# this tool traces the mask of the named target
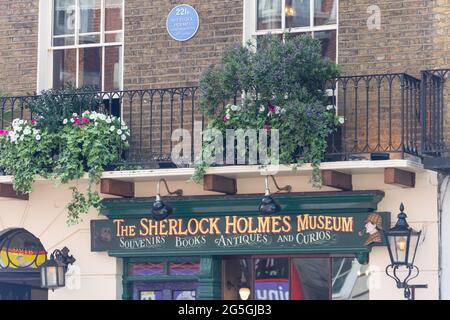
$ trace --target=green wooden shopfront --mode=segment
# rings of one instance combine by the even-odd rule
[[[221,196],[201,196],[164,199],[175,209],[172,216],[160,221],[153,220],[150,212],[154,198],[105,199],[103,213],[108,219],[91,221],[91,250],[95,252],[107,251],[110,256],[123,259],[123,299],[143,300],[200,299],[216,299],[235,300],[247,298],[241,294],[246,291],[249,299],[259,300],[346,299],[355,299],[368,293],[358,283],[368,262],[370,249],[374,246],[384,245],[380,231],[390,225],[390,213],[377,211],[377,206],[384,196],[383,191],[355,191],[351,192],[327,192],[280,194],[276,198],[282,209],[280,214],[272,216],[262,216],[257,209],[262,197],[258,195]]]

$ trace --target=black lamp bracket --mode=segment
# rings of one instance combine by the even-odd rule
[[[277,182],[274,176],[272,175],[267,175],[269,176],[265,176],[265,185],[266,195],[270,195],[270,191],[268,185],[268,178],[270,177],[272,180],[274,184],[277,189],[277,192],[275,193],[279,193],[283,191],[289,193],[292,191],[292,187],[291,185],[287,185],[283,187],[280,187]]]
[[[58,249],[54,250],[50,257],[52,257],[57,261],[65,265],[66,266],[71,265],[77,260],[72,256],[74,255],[69,255],[70,250],[66,247],[64,247],[64,248],[60,250]]]
[[[167,181],[164,179],[160,179],[157,184],[157,196],[160,196],[160,183],[163,182],[167,191],[169,195],[173,195],[182,196],[183,194],[183,190],[179,189],[178,189],[174,191],[170,191],[169,187],[168,186]]]

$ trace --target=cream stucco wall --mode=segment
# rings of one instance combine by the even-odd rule
[[[71,193],[67,186],[55,186],[54,182],[46,181],[39,181],[35,185],[29,201],[24,201],[0,198],[0,229],[15,227],[25,228],[40,238],[43,244],[49,252],[57,248],[68,247],[77,260],[75,264],[80,273],[80,287],[73,289],[59,289],[49,293],[49,299],[120,299],[122,294],[121,276],[122,272],[121,260],[110,257],[105,253],[90,253],[90,241],[89,220],[102,218],[92,210],[79,225],[68,227],[66,223],[66,211],[64,207],[70,199]],[[438,254],[438,241],[437,176],[434,172],[422,170],[417,171],[415,188],[404,188],[384,184],[384,176],[382,171],[369,171],[360,170],[358,174],[353,174],[353,182],[354,190],[383,190],[386,195],[379,205],[379,211],[392,211],[392,220],[395,222],[400,202],[405,204],[408,220],[415,229],[422,229],[425,235],[423,243],[420,245],[416,262],[422,272],[414,283],[427,283],[430,288],[418,290],[416,295],[418,299],[439,299]],[[375,248],[370,255],[370,299],[402,299],[402,290],[397,289],[394,282],[383,273],[389,259],[385,248]],[[293,173],[277,177],[279,185],[291,184],[294,192],[319,191],[330,191],[334,189],[325,187],[320,190],[310,187],[308,175]],[[263,193],[264,182],[263,177],[238,178],[238,193]],[[211,192],[204,192],[202,186],[181,179],[171,178],[170,189],[182,188],[185,195],[215,194]],[[137,181],[136,186],[136,196],[155,196],[156,181]],[[86,187],[86,181],[80,181],[75,184],[82,189]]]

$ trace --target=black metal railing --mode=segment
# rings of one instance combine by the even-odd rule
[[[450,116],[449,112],[450,90],[450,69],[439,69],[435,70],[427,70],[422,72],[421,90],[422,92],[421,99],[421,116],[423,120],[422,131],[422,152],[424,156],[441,157],[447,157],[450,152]]]
[[[449,92],[444,90],[450,70],[423,71],[421,79],[402,73],[343,76],[327,83],[329,95],[329,104],[336,108],[336,112],[346,120],[335,134],[330,136],[326,161],[340,161],[360,159],[422,157],[440,157],[449,150],[447,139],[450,129],[447,123],[445,99]],[[148,167],[174,166],[171,160],[171,153],[178,140],[172,140],[172,133],[178,129],[187,130],[192,138],[190,142],[190,160],[182,165],[189,166],[194,158],[196,147],[193,137],[202,130],[207,122],[202,115],[199,105],[200,91],[198,87],[181,87],[141,90],[133,90],[74,94],[71,98],[79,103],[81,111],[85,108],[101,110],[116,115],[121,115],[131,130],[130,148],[125,155],[124,163]],[[16,118],[32,119],[27,105],[38,96],[21,96],[17,97],[0,97],[0,128],[5,128]]]

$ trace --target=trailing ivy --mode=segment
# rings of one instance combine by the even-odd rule
[[[13,187],[17,192],[30,193],[36,176],[55,179],[64,184],[82,178],[87,172],[88,176],[88,186],[86,195],[82,193],[76,188],[72,188],[72,201],[67,205],[68,213],[67,221],[69,225],[78,223],[82,220],[80,215],[87,213],[91,206],[99,210],[101,206],[100,194],[92,189],[99,182],[105,167],[120,160],[123,152],[128,146],[129,130],[126,124],[119,118],[99,112],[86,110],[81,114],[72,111],[82,108],[79,101],[70,103],[77,95],[72,95],[69,100],[65,91],[58,94],[52,91],[43,94],[31,107],[36,118],[30,122],[25,120],[15,119],[8,130],[0,130],[0,167],[8,174],[13,175]],[[98,102],[94,96],[88,101],[92,104],[84,107],[92,110]],[[60,102],[63,111],[56,111]]]

